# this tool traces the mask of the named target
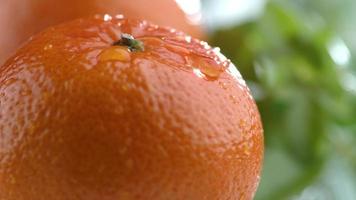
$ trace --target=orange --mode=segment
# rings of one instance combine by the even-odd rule
[[[3,64],[4,60],[21,44],[34,34],[49,26],[52,26],[70,20],[85,16],[90,16],[96,14],[109,14],[113,15],[122,14],[130,18],[147,19],[159,25],[170,26],[188,33],[199,38],[203,37],[202,29],[197,25],[193,25],[187,21],[187,17],[174,0],[85,0],[2,0],[0,8],[0,31],[1,35],[0,42],[0,65]]]
[[[247,87],[236,68],[216,49],[203,42],[175,30],[164,28],[142,21],[97,16],[93,18],[78,20],[50,28],[35,36],[0,68],[0,200],[187,200],[252,199],[259,181],[263,151],[263,136],[259,113]]]

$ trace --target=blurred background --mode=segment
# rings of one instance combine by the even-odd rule
[[[356,37],[356,0],[169,0],[151,0],[149,4],[145,0],[0,0],[0,64],[6,60],[18,47],[32,35],[47,27],[72,19],[97,13],[122,14],[131,17],[147,19],[161,25],[169,25],[197,37],[208,41],[211,45],[220,47],[222,52],[233,61],[247,82],[257,102],[264,123],[266,151],[262,179],[255,200],[356,200],[356,194]]]
[[[211,45],[220,47],[222,52],[234,62],[246,80],[257,102],[264,123],[266,149],[265,160],[261,182],[255,200],[277,200],[281,199],[300,200],[356,200],[356,50],[356,1],[352,0],[221,0],[203,0],[194,2],[191,8],[201,9],[201,15],[195,14],[193,20],[201,22],[208,32],[208,39]]]

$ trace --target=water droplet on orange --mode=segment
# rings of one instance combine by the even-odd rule
[[[53,45],[52,44],[49,44],[45,45],[43,49],[46,51],[52,49],[53,47]]]
[[[253,145],[253,143],[251,142],[244,142],[241,146],[243,154],[246,156],[249,156],[251,153],[251,149]]]
[[[241,86],[245,87],[246,85],[246,83],[242,77],[240,73],[235,66],[235,65],[229,62],[228,61],[227,73],[231,75],[239,84],[239,86]]]
[[[119,61],[126,62],[130,61],[130,53],[126,47],[121,47],[115,46],[104,50],[104,51],[101,52],[99,60],[102,61]]]
[[[223,82],[219,82],[219,86],[220,85],[222,89],[227,90],[228,88],[227,83]]]
[[[146,44],[148,44],[148,46],[159,46],[163,45],[163,40],[161,38],[155,37],[143,37],[138,39]]]
[[[207,80],[217,80],[222,72],[224,71],[222,67],[212,59],[208,58],[202,58],[198,56],[194,55],[190,55],[189,57],[186,57],[186,61],[188,64],[188,65],[198,69],[204,75]]]
[[[234,95],[229,95],[229,96],[231,100],[234,104],[238,103],[237,97]]]
[[[222,73],[221,69],[219,69],[216,67],[207,65],[204,65],[200,66],[200,68],[201,72],[205,75],[210,79],[217,79],[220,75]]]
[[[169,48],[169,50],[174,52],[178,54],[181,54],[186,55],[190,54],[190,50],[184,47],[183,47],[176,45],[171,44],[167,44],[165,45],[168,50]]]
[[[103,21],[108,21],[112,20],[112,17],[110,15],[106,14],[105,14],[103,19],[105,20]]]
[[[114,17],[117,19],[123,19],[124,17],[124,15],[120,14],[119,14]]]
[[[197,77],[201,78],[205,78],[205,76],[201,71],[201,70],[197,68],[193,68],[193,72]]]

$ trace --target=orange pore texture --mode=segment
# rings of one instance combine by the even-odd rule
[[[34,37],[0,68],[0,200],[169,200],[221,200],[252,199],[258,183],[263,153],[263,136],[259,113],[247,87],[235,67],[215,49],[182,33],[152,25],[146,22],[116,18],[96,18],[82,19],[50,28]],[[129,33],[145,45],[145,51],[130,51],[124,46],[111,46],[121,38],[121,33]]]
[[[127,17],[139,19],[145,19],[153,22],[158,25],[169,26],[185,32],[195,37],[202,38],[204,35],[201,27],[197,25],[192,25],[187,19],[187,17],[174,0],[1,0],[0,7],[0,66],[7,59],[9,55],[31,36],[45,28],[51,26],[70,20],[82,17],[90,16],[96,14],[110,14],[112,15],[123,14]]]

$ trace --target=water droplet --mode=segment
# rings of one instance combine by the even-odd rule
[[[106,14],[105,13],[104,18],[103,16],[104,21],[108,21],[112,20],[112,17],[110,15]]]
[[[157,37],[141,37],[140,40],[146,44],[150,44],[147,46],[162,46],[164,43],[162,39]]]
[[[193,71],[196,75],[198,71],[199,72],[201,73],[205,76],[201,76],[199,73],[200,76],[198,77],[203,77],[207,79],[205,80],[215,80],[219,78],[220,74],[224,71],[214,60],[200,57],[198,56],[191,56],[185,58],[188,65],[193,67],[194,68]],[[199,71],[197,70],[195,69],[199,69]]]
[[[202,66],[201,67],[200,71],[210,79],[217,79],[220,75],[222,72],[221,70],[215,67],[211,66],[204,65]]]
[[[115,46],[116,47],[111,47],[101,52],[99,60],[102,61],[118,61],[127,62],[131,60],[130,55],[130,51],[129,53],[128,48],[121,47]]]
[[[150,24],[149,26],[148,24],[147,31],[154,31],[158,29],[160,27],[158,25],[154,25]]]
[[[43,49],[46,50],[44,51],[50,50],[54,47],[53,46],[52,44],[48,44],[46,45],[45,45]]]
[[[117,19],[123,19],[124,17],[124,15],[120,14],[119,14],[114,17]]]
[[[97,65],[97,60],[98,56],[101,52],[101,50],[97,50],[99,49],[95,50],[92,50],[86,53],[84,56],[85,59],[82,60],[85,60],[85,64],[84,65],[87,69],[91,69],[93,66]]]
[[[81,62],[81,65],[84,66],[85,69],[89,70],[93,68],[94,67],[90,64]]]
[[[237,97],[234,95],[229,95],[230,98],[233,104],[239,103],[238,102]]]
[[[211,48],[208,43],[204,41],[200,41],[200,45],[202,45],[204,49],[208,50],[211,49]]]
[[[222,89],[227,90],[228,88],[228,87],[227,83],[223,82],[219,82],[219,86],[220,85]]]
[[[205,75],[200,71],[201,70],[197,68],[193,68],[193,72],[197,77],[201,78],[205,78]]]
[[[186,42],[191,43],[191,39],[193,39],[189,36],[185,36],[184,38]]]
[[[243,145],[243,152],[245,156],[249,156],[251,152],[250,152],[253,145],[252,142],[245,142]]]
[[[221,49],[219,47],[215,47],[211,50],[213,50],[213,52],[218,53],[220,53]]]
[[[247,86],[245,81],[243,79],[240,73],[237,69],[234,64],[230,63],[229,64],[227,70],[226,70],[228,74],[229,74],[238,82],[240,86],[245,86],[245,87]]]
[[[244,120],[240,120],[239,123],[240,128],[241,128],[246,126],[246,122]]]
[[[175,52],[176,53],[186,55],[190,54],[190,50],[186,48],[176,45],[170,44],[166,44],[165,47],[171,51]]]

